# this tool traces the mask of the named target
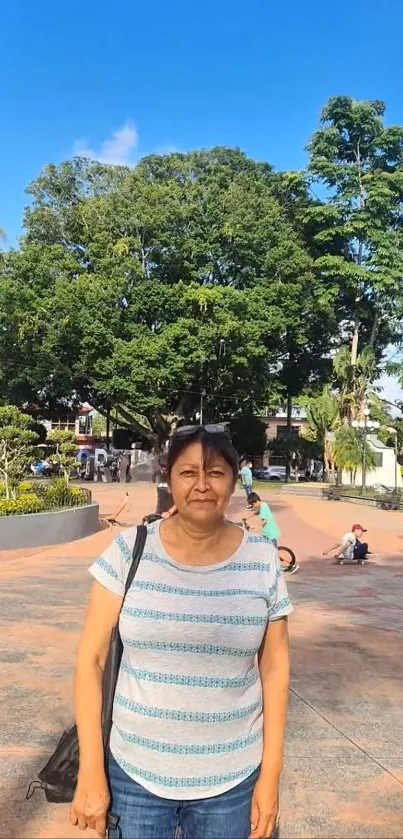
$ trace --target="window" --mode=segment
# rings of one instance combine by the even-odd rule
[[[86,414],[87,415],[79,415],[79,435],[91,435],[91,426],[92,424],[90,415]]]
[[[287,436],[287,426],[285,425],[277,425],[276,429],[276,433],[277,439],[285,439]],[[292,436],[299,436],[300,428],[299,426],[294,426],[294,424],[291,428],[291,432]]]
[[[382,467],[383,465],[383,454],[379,452],[374,452],[375,458],[375,464],[377,468]]]

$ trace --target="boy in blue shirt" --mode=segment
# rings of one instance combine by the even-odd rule
[[[259,495],[255,492],[251,492],[248,497],[248,505],[259,516],[262,527],[262,533],[276,548],[278,544],[278,539],[280,535],[280,531],[269,506],[267,502],[262,502]]]
[[[262,533],[276,548],[278,545],[278,540],[281,534],[272,512],[267,502],[262,502],[259,495],[255,492],[252,492],[248,497],[248,503],[255,512],[255,514],[259,516],[262,527]],[[295,557],[288,567],[283,567],[284,571],[287,571],[292,574],[299,570],[299,566],[296,562]]]

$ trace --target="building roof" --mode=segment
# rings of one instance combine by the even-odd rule
[[[386,450],[384,449],[391,450],[391,447],[388,446],[381,441],[373,434],[369,434],[367,437],[368,442],[370,443],[373,448],[377,449]]]

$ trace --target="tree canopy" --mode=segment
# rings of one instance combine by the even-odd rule
[[[78,159],[47,168],[29,188],[34,201],[25,216],[26,234],[19,252],[10,253],[4,262],[0,290],[0,349],[3,399],[52,405],[63,400],[88,401],[103,414],[112,405],[121,425],[129,425],[154,442],[165,437],[174,416],[194,420],[200,404],[200,393],[205,392],[204,417],[225,419],[263,405],[282,387],[280,374],[292,356],[305,359],[304,380],[316,375],[338,319],[334,307],[335,295],[312,269],[312,256],[277,196],[270,166],[256,163],[235,149],[218,148],[210,151],[145,158],[134,170],[108,167]]]
[[[349,419],[358,412],[388,342],[400,340],[402,315],[403,127],[384,125],[385,104],[377,101],[361,102],[346,96],[332,97],[323,110],[321,124],[309,143],[309,166],[306,172],[275,172],[269,164],[251,160],[239,150],[220,146],[209,150],[146,157],[133,168],[106,165],[78,157],[58,165],[50,164],[28,188],[31,202],[24,215],[25,233],[17,250],[0,253],[0,402],[51,408],[87,401],[104,416],[111,411],[121,427],[129,427],[153,445],[163,442],[174,419],[196,420],[202,401],[205,420],[225,420],[251,414],[287,395],[288,403],[302,392],[317,393],[333,378],[333,356],[339,371],[336,386],[344,398],[344,416]],[[323,200],[316,193],[317,182],[326,188]]]
[[[309,169],[313,176],[328,188],[327,200],[309,208],[309,215],[322,226],[315,238],[331,248],[316,258],[317,268],[344,286],[346,307],[346,326],[351,338],[351,365],[355,367],[359,351],[367,346],[384,348],[386,343],[399,335],[402,310],[401,280],[403,271],[402,231],[403,225],[403,126],[384,126],[385,103],[378,101],[358,101],[346,96],[337,96],[329,99],[322,112],[322,125],[313,136],[308,148],[310,156]],[[338,254],[332,249],[337,241],[342,246]]]

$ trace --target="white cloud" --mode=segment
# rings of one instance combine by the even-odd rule
[[[137,129],[133,121],[127,120],[123,125],[114,131],[111,138],[102,142],[99,150],[91,148],[86,141],[82,140],[76,141],[74,145],[74,155],[93,159],[103,163],[117,165],[131,165],[133,162],[133,154],[138,147],[139,142]]]

